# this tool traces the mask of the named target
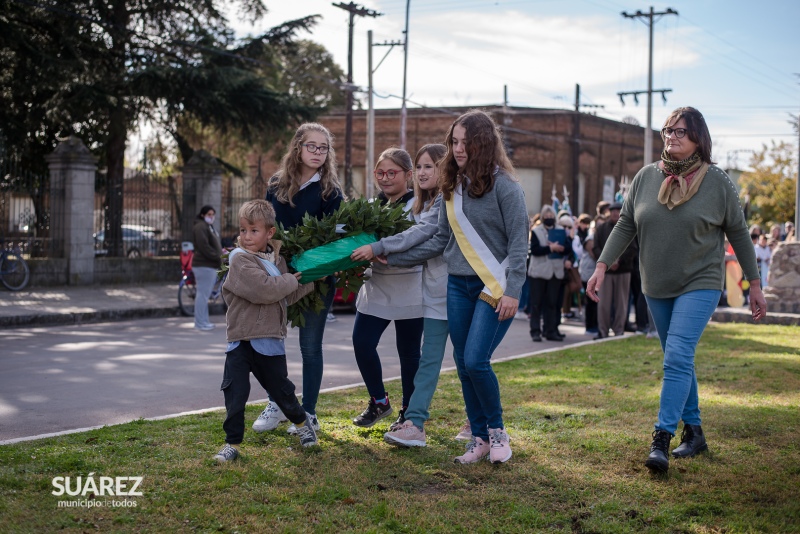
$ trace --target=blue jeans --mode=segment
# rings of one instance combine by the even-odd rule
[[[353,344],[356,361],[370,396],[376,399],[382,399],[387,396],[382,377],[382,368],[380,358],[377,351],[378,344],[383,333],[391,321],[374,316],[357,312],[353,332]],[[402,406],[406,408],[414,390],[414,380],[420,360],[420,349],[423,330],[423,317],[395,321],[396,345],[400,361],[402,392]]]
[[[413,382],[414,386],[413,394],[411,395],[405,415],[406,419],[410,419],[417,427],[422,427],[429,418],[429,408],[438,383],[442,363],[444,356],[449,330],[447,320],[424,318],[423,341],[418,369]]]
[[[684,424],[701,425],[697,379],[694,364],[695,351],[700,338],[720,299],[721,290],[695,290],[673,298],[659,299],[646,296],[647,303],[658,332],[664,354],[663,368],[664,372],[658,419],[654,429],[663,430],[675,435],[679,421],[683,420]]]
[[[329,284],[329,292],[323,296],[324,308],[316,314],[309,310],[304,314],[305,326],[299,328],[299,343],[303,364],[302,387],[302,404],[307,413],[316,415],[316,406],[322,381],[323,371],[323,355],[322,350],[323,336],[327,320],[327,316],[331,308],[335,292],[335,280],[331,276],[324,281]]]
[[[316,406],[322,381],[323,371],[323,357],[322,348],[323,336],[328,314],[331,308],[335,292],[335,279],[330,277],[324,281],[329,284],[329,292],[322,297],[324,306],[320,313],[314,313],[310,309],[304,313],[305,326],[299,328],[299,343],[303,363],[302,380],[302,405],[306,412],[312,415],[316,415]],[[269,400],[274,401],[270,395]]]
[[[510,326],[513,318],[500,322],[494,308],[484,301],[479,299],[484,284],[478,276],[462,276],[450,275],[448,279],[447,298],[448,321],[457,369],[461,383],[467,414],[471,427],[472,435],[488,442],[488,428],[504,428],[500,396],[499,383],[490,363],[491,356],[503,338]]]

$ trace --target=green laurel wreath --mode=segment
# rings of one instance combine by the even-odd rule
[[[285,260],[290,271],[294,271],[290,264],[293,257],[303,252],[343,238],[362,233],[375,234],[378,239],[397,234],[411,227],[415,223],[408,219],[404,204],[382,204],[378,202],[360,198],[343,202],[335,212],[320,219],[306,214],[301,223],[287,230],[279,223],[275,238],[282,241],[280,254]],[[305,318],[303,314],[308,310],[318,313],[324,308],[322,297],[329,291],[329,284],[318,280],[313,291],[288,307],[287,318],[292,327],[305,326]],[[364,282],[363,275],[370,262],[364,262],[353,268],[339,272],[336,287],[342,289],[342,296],[346,301],[352,293],[357,293]],[[227,261],[223,261],[220,277],[228,268]],[[346,233],[336,233],[337,227],[342,228]]]

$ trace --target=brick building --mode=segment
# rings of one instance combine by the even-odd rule
[[[586,114],[565,110],[492,106],[481,108],[491,114],[504,131],[506,145],[525,193],[529,213],[538,212],[543,202],[549,203],[554,185],[561,201],[564,185],[569,192],[572,211],[594,213],[594,207],[600,199],[612,200],[624,175],[631,179],[642,166],[644,128]],[[417,148],[427,143],[442,142],[453,119],[471,108],[408,109],[407,124],[407,147],[413,158]],[[371,173],[365,173],[366,149],[366,110],[354,110],[352,153],[353,187],[356,195],[364,194],[367,175],[371,180]],[[389,146],[399,146],[400,113],[398,109],[383,109],[375,111],[375,156]],[[338,111],[319,118],[320,122],[330,129],[336,138],[335,144],[341,181],[344,185],[345,112]],[[263,158],[262,174],[270,177],[277,167],[274,158]],[[653,161],[659,158],[662,144],[658,132],[653,131]],[[579,148],[577,181],[573,169],[573,149],[577,144]],[[578,142],[573,139],[577,122]]]

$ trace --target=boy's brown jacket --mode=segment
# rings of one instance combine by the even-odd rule
[[[222,289],[223,298],[228,306],[226,317],[228,342],[247,340],[266,337],[284,339],[287,332],[286,306],[290,305],[312,291],[314,287],[313,283],[300,285],[294,275],[288,274],[285,260],[278,254],[281,244],[280,240],[271,240],[269,244],[275,252],[276,265],[281,272],[282,276],[270,276],[258,256],[246,252],[236,254],[231,261],[230,268]]]

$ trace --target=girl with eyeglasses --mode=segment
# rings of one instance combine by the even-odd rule
[[[383,382],[381,362],[377,349],[380,339],[390,322],[394,322],[396,337],[396,345],[400,361],[402,394],[401,408],[397,423],[403,423],[405,410],[414,390],[414,380],[419,364],[423,322],[422,267],[389,267],[376,261],[372,266],[372,275],[360,289],[356,301],[357,309],[352,337],[356,361],[370,396],[367,406],[352,422],[358,427],[370,427],[380,420],[392,414],[392,408]],[[381,191],[376,199],[383,204],[401,204],[414,220],[419,221],[419,213],[413,214],[414,192],[408,186],[413,167],[410,155],[405,150],[390,147],[379,156],[374,171],[374,176]]]
[[[304,123],[297,129],[283,158],[278,171],[268,182],[266,198],[272,205],[276,214],[276,221],[288,229],[300,224],[304,216],[308,214],[319,219],[336,211],[344,198],[337,173],[337,166],[332,133],[319,123]],[[324,307],[318,314],[309,310],[305,314],[305,326],[299,328],[299,341],[303,364],[302,389],[302,404],[309,416],[315,430],[320,430],[316,407],[323,374],[322,341],[327,318],[332,304],[335,290],[333,277],[326,280],[329,287],[328,293],[323,296]],[[277,405],[271,401],[253,424],[253,429],[258,432],[273,430],[282,422],[288,420]],[[296,433],[296,425],[291,425],[287,431],[291,434]]]
[[[670,442],[676,433],[679,423],[683,421],[680,445],[670,452],[673,458],[688,458],[709,449],[701,425],[695,352],[701,336],[719,301],[724,281],[725,240],[727,236],[750,285],[750,306],[753,319],[757,321],[766,316],[767,306],[762,290],[755,254],[735,185],[712,160],[712,139],[702,114],[693,107],[680,107],[669,115],[662,130],[664,149],[660,160],[641,169],[633,179],[618,220],[599,256],[594,273],[587,283],[586,295],[596,302],[609,295],[598,295],[597,290],[603,283],[608,267],[613,264],[635,237],[639,237],[639,257],[642,288],[661,343],[664,370],[659,409],[645,466],[655,473],[667,472],[669,466]]]
[[[387,443],[409,447],[426,447],[424,424],[429,418],[429,408],[436,388],[449,334],[446,305],[447,267],[442,256],[429,259],[423,264],[422,279],[423,314],[423,341],[419,366],[414,381],[414,390],[402,415],[383,437]],[[439,144],[429,144],[422,147],[417,153],[415,160],[416,173],[414,183],[415,198],[412,213],[420,218],[419,223],[402,233],[384,238],[374,243],[357,248],[350,257],[356,261],[377,259],[385,263],[384,254],[402,252],[433,237],[438,232],[438,221],[441,204],[437,163],[446,154],[446,146]]]

